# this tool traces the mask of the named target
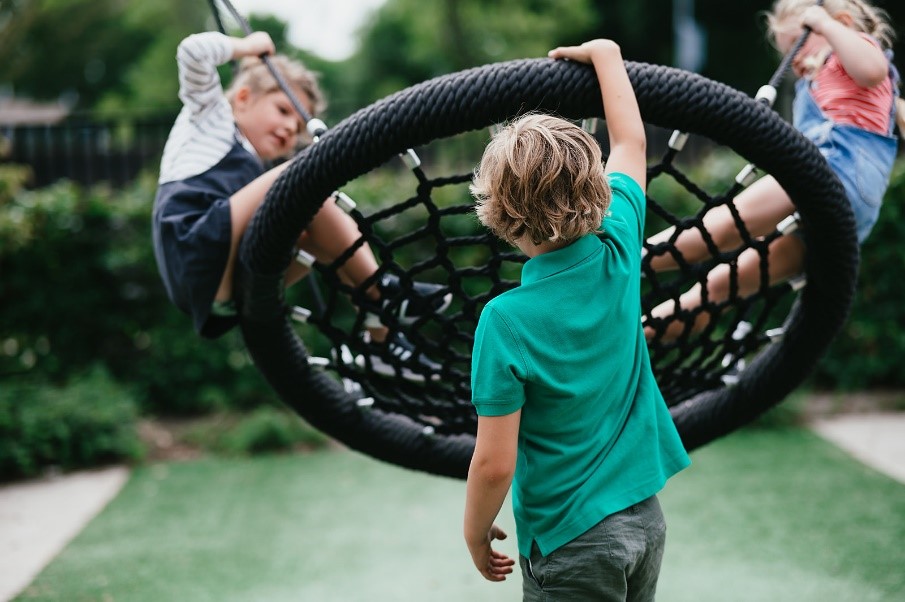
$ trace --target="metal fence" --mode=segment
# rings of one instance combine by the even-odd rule
[[[88,186],[104,182],[114,187],[121,187],[129,183],[145,168],[157,169],[165,141],[175,118],[175,112],[146,116],[128,116],[99,120],[83,118],[71,118],[58,124],[38,125],[3,124],[0,117],[0,164],[21,164],[29,167],[31,174],[28,187],[39,188],[61,179],[68,179]]]
[[[19,164],[29,167],[31,176],[27,184],[28,188],[41,188],[62,179],[67,179],[87,186],[104,183],[114,187],[121,187],[133,181],[143,169],[157,171],[164,145],[177,113],[173,111],[148,115],[122,115],[115,118],[94,119],[84,116],[71,117],[61,123],[36,125],[4,124],[0,114],[0,164]],[[651,150],[665,146],[672,132],[651,126],[648,130],[648,145]],[[694,137],[684,158],[698,159],[713,147],[709,140]],[[605,144],[606,135],[601,121],[597,135]],[[431,148],[418,150],[430,157]],[[475,162],[481,151],[472,149]]]

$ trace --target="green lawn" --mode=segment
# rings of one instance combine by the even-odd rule
[[[17,600],[114,601],[444,601],[519,601],[521,580],[517,574],[503,585],[484,582],[472,568],[459,531],[465,484],[399,469],[349,452],[335,452],[236,460],[214,459],[141,468],[107,509],[48,567]],[[871,471],[807,431],[747,429],[693,454],[694,466],[671,481],[661,496],[670,530],[658,601],[752,601],[905,601],[905,486]],[[501,523],[514,537],[502,547],[515,554],[514,531],[508,505]]]

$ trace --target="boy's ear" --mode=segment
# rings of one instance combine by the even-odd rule
[[[251,96],[251,89],[247,86],[240,86],[236,91],[234,95],[234,102],[237,106],[246,104],[249,100]]]

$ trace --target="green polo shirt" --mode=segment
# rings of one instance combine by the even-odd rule
[[[575,538],[605,518],[659,492],[668,478],[690,463],[654,377],[641,324],[640,293],[641,245],[645,211],[645,195],[637,183],[623,173],[608,176],[613,193],[610,210],[603,223],[604,235],[587,235],[567,247],[531,258],[523,268],[521,286],[496,297],[485,306],[476,329],[472,363],[472,399],[480,416],[502,416],[522,409],[518,445],[518,455],[512,495],[520,553],[528,557],[534,541],[544,556]]]

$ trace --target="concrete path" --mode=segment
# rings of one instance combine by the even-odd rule
[[[870,414],[849,414],[819,419],[814,422],[812,427],[817,433],[869,466],[905,484],[905,413],[872,413]]]
[[[111,468],[0,487],[0,602],[7,602],[21,592],[79,531],[113,499],[128,478],[128,471],[124,468]],[[816,419],[813,427],[816,432],[871,467],[905,483],[905,413],[872,413],[868,414],[848,414]]]
[[[25,588],[37,575],[81,530],[95,516],[113,499],[128,478],[128,469],[120,467],[105,469],[8,485],[0,487],[0,601],[9,601]]]

